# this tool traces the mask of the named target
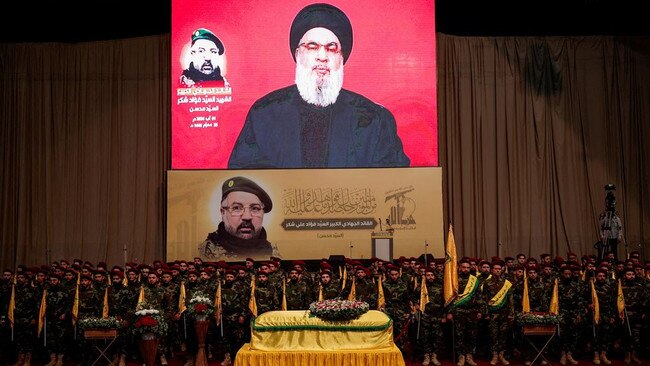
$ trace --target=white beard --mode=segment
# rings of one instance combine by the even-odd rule
[[[323,107],[330,105],[335,103],[343,84],[343,79],[344,73],[342,64],[338,71],[330,71],[327,77],[323,78],[318,76],[313,73],[311,68],[302,66],[298,63],[296,67],[296,83],[300,96],[308,103]]]

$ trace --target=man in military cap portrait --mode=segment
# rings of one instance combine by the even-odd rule
[[[275,90],[255,102],[249,111],[245,122],[232,151],[228,165],[230,169],[248,168],[387,167],[410,166],[410,160],[404,153],[401,139],[398,135],[395,118],[389,110],[359,94],[343,89],[344,66],[352,52],[353,32],[350,20],[342,10],[331,5],[319,3],[306,6],[294,17],[289,36],[289,49],[296,64],[294,85]]]
[[[225,48],[221,40],[210,30],[203,28],[199,28],[192,33],[189,55],[190,62],[187,68],[183,70],[179,80],[181,87],[190,87],[194,86],[201,87],[221,87],[229,85],[224,77],[225,57]]]
[[[253,181],[245,177],[237,176],[227,179],[222,186],[222,193],[220,205],[220,212],[222,220],[218,225],[217,231],[210,233],[203,243],[199,244],[199,252],[205,258],[210,259],[231,261],[236,260],[243,260],[248,257],[260,259],[267,258],[274,255],[278,255],[277,251],[267,239],[266,231],[263,226],[264,215],[272,210],[273,206],[272,200],[266,191]]]

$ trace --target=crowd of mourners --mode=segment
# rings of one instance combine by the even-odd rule
[[[632,252],[626,260],[618,261],[613,253],[607,253],[604,258],[570,253],[565,258],[542,254],[539,259],[521,254],[514,257],[484,259],[464,257],[457,261],[458,290],[454,297],[445,301],[444,286],[445,260],[424,256],[386,261],[381,259],[355,260],[287,261],[273,256],[265,261],[246,260],[238,263],[175,260],[171,262],[155,261],[151,264],[127,263],[123,266],[64,259],[36,267],[18,266],[16,271],[4,269],[0,286],[0,363],[23,366],[33,363],[61,366],[66,363],[89,365],[95,362],[98,350],[79,327],[81,320],[109,316],[118,319],[121,327],[113,345],[107,351],[115,364],[122,366],[132,360],[142,361],[133,330],[138,304],[143,301],[164,315],[167,331],[158,343],[157,361],[164,366],[170,357],[182,357],[186,366],[193,366],[199,346],[193,320],[179,300],[184,295],[186,307],[196,295],[220,301],[220,315],[214,316],[205,341],[207,356],[223,365],[232,364],[238,350],[251,339],[252,297],[258,314],[276,310],[306,310],[312,302],[330,299],[347,299],[367,302],[371,308],[382,311],[392,318],[395,344],[409,357],[423,365],[439,365],[442,358],[452,360],[459,366],[476,366],[475,359],[487,359],[491,365],[506,365],[515,360],[529,365],[535,358],[574,365],[583,362],[610,365],[610,359],[621,357],[626,364],[639,363],[648,356],[649,342],[642,343],[650,334],[650,262],[644,262],[638,252]],[[541,354],[528,343],[524,331],[528,324],[521,313],[536,314],[546,319],[554,312],[558,331],[555,340]]]

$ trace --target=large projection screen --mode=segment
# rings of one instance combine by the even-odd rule
[[[269,253],[224,257],[204,246],[205,239],[216,230],[223,218],[220,211],[223,189],[233,177],[244,177],[254,182],[266,192],[272,201],[272,209],[264,214],[261,221],[268,240],[273,246],[273,253],[283,259],[314,259],[327,258],[331,255],[342,255],[352,258],[371,258],[373,234],[387,232],[387,221],[393,230],[393,256],[418,256],[427,251],[437,257],[443,256],[443,234],[441,168],[328,169],[312,170],[307,169],[233,170],[173,170],[168,172],[167,223],[167,259],[201,257],[207,261],[240,261],[251,255],[257,260],[269,260]],[[247,246],[248,242],[242,241],[240,245]]]
[[[253,103],[272,91],[292,85],[296,77],[296,65],[289,45],[291,24],[300,10],[315,1],[295,0],[172,0],[171,62],[172,138],[172,169],[226,169],[231,152]],[[403,151],[410,161],[409,167],[425,167],[438,166],[435,33],[433,0],[413,0],[398,2],[391,0],[338,0],[328,2],[340,9],[349,17],[353,33],[352,49],[344,66],[343,88],[359,94],[384,107],[394,115],[397,133],[403,144]],[[209,39],[206,30],[217,37],[221,54],[212,62],[225,79],[221,82],[188,83],[184,73],[185,68],[191,71],[191,48],[193,39]],[[271,130],[270,134],[290,134],[289,130]],[[270,136],[257,136],[264,140]]]

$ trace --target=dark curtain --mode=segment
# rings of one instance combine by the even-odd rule
[[[169,35],[72,44],[48,43],[0,44],[0,111],[2,123],[0,134],[0,218],[1,265],[8,268],[23,263],[28,265],[43,264],[49,260],[84,258],[95,263],[101,259],[114,264],[123,263],[125,250],[129,259],[152,261],[162,257],[164,248],[165,171],[169,168],[170,120],[170,48]]]
[[[444,208],[446,221],[453,224],[459,255],[513,256],[520,252],[536,256],[544,252],[565,257],[570,250],[579,254],[595,254],[593,247],[599,234],[598,216],[605,208],[605,183],[616,184],[617,209],[623,222],[625,239],[629,251],[647,249],[650,235],[650,197],[648,187],[650,174],[650,39],[605,37],[509,38],[460,37],[438,34],[438,97],[441,162],[443,169]],[[623,256],[625,247],[621,245],[619,253]]]
[[[604,208],[604,184],[614,182],[628,250],[648,249],[650,232],[650,198],[648,194],[650,147],[650,41],[646,38],[585,37],[537,38],[458,37],[438,34],[438,92],[440,159],[442,165],[445,220],[454,226],[459,255],[479,256],[550,253],[564,256],[567,251],[591,254],[598,234],[597,216]],[[164,35],[129,39],[71,44],[49,43],[0,44],[0,257],[0,266],[11,268],[18,264],[42,264],[49,260],[81,258],[94,262],[123,263],[125,256],[142,263],[165,258],[165,173],[170,166],[170,36]]]

